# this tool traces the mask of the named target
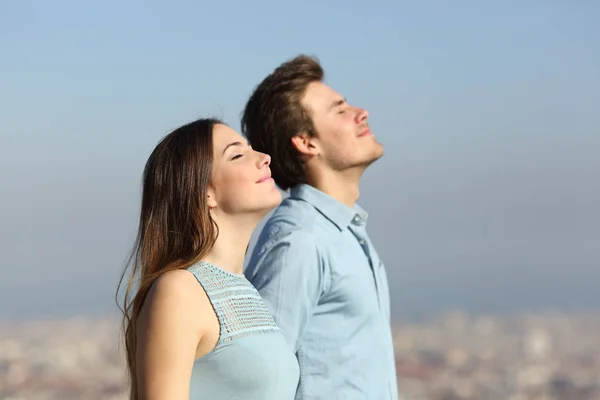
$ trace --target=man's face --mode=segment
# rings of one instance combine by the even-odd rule
[[[347,103],[344,97],[322,82],[313,82],[308,87],[302,100],[302,104],[312,117],[314,126],[317,133],[314,141],[319,152],[318,156],[323,164],[335,171],[341,171],[356,168],[365,168],[383,155],[383,146],[377,141],[368,124],[368,112],[364,109],[353,106]]]

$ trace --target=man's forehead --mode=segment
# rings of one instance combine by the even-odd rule
[[[343,100],[343,97],[339,93],[329,86],[321,82],[313,82],[308,87],[305,93],[303,100],[304,105],[314,109],[320,109],[327,110],[334,101]]]

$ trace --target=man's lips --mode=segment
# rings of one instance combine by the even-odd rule
[[[368,128],[359,133],[358,137],[372,136],[373,134],[370,128]]]

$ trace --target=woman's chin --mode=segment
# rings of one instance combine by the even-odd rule
[[[255,216],[259,219],[261,219],[272,211],[282,203],[282,194],[277,190],[270,193],[266,196],[262,196],[249,204],[238,203],[236,207],[227,207],[226,213],[233,217],[238,216]]]

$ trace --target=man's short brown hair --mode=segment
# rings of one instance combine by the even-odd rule
[[[269,154],[272,158],[271,168],[272,176],[276,183],[281,189],[285,190],[300,183],[306,183],[306,172],[297,152],[291,142],[292,137],[304,132],[312,136],[316,134],[310,113],[300,104],[309,83],[322,81],[324,77],[324,71],[316,58],[304,55],[300,55],[279,66],[258,85],[246,104],[241,121],[242,132],[246,137],[255,150]]]

